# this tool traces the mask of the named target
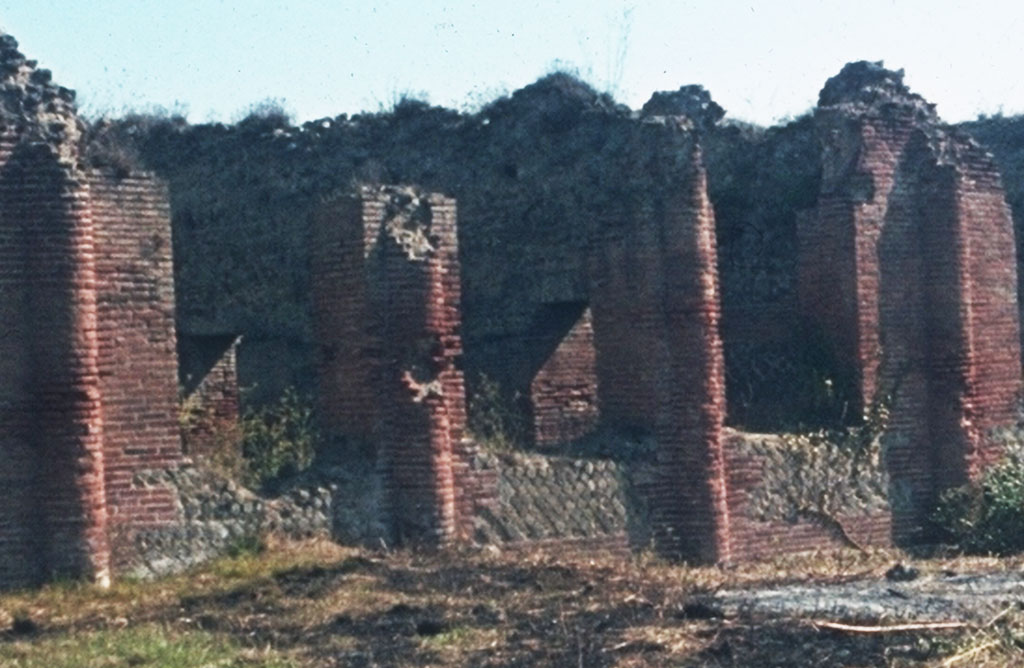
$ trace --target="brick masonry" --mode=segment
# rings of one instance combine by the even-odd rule
[[[0,478],[6,491],[0,499],[0,587],[30,584],[55,576],[88,578],[104,584],[120,563],[125,532],[178,520],[176,498],[166,489],[138,489],[131,484],[134,471],[177,465],[181,456],[176,420],[176,367],[169,211],[166,192],[148,175],[119,176],[80,169],[78,156],[80,126],[74,113],[74,93],[51,83],[49,73],[22,57],[13,38],[0,34],[3,89],[0,100],[0,306],[5,335],[0,350],[0,451],[4,464]]]
[[[177,359],[174,323],[174,292],[168,196],[165,188],[149,174],[120,175],[98,171],[89,174],[91,211],[93,216],[96,259],[100,387],[104,418],[103,436],[106,497],[111,534],[119,541],[131,541],[127,535],[139,528],[172,523],[179,518],[171,489],[144,489],[132,486],[133,474],[139,470],[174,467],[181,461],[182,453],[178,421]],[[115,555],[126,551],[115,548]]]
[[[179,335],[178,347],[180,362],[186,357],[196,363],[189,371],[179,370],[179,380],[184,390],[181,427],[184,451],[190,456],[208,454],[219,447],[229,447],[232,440],[240,447],[240,393],[237,369],[237,351],[241,339],[237,336],[184,336]]]
[[[620,224],[606,226],[606,232],[595,241],[591,295],[602,418],[622,426],[650,430],[656,442],[657,478],[645,487],[656,544],[666,554],[711,561],[730,558],[724,463],[720,439],[725,410],[723,357],[718,329],[719,307],[713,213],[707,196],[706,179],[699,150],[692,136],[670,119],[663,123],[649,123],[634,149],[637,168],[648,171],[659,192],[622,209]]]
[[[461,462],[471,454],[463,442],[466,418],[464,382],[456,363],[462,352],[460,334],[460,289],[455,202],[440,195],[424,193],[415,188],[391,186],[378,188],[364,187],[356,196],[325,203],[315,222],[318,250],[314,262],[315,303],[318,308],[317,325],[324,358],[321,390],[325,424],[334,432],[356,438],[376,438],[378,462],[383,474],[393,541],[442,544],[465,530],[455,510],[468,508],[471,483],[463,479],[457,494],[456,476],[466,477],[470,470]]]
[[[939,123],[931,106],[902,86],[901,74],[857,62],[826,84],[815,118],[823,148],[821,191],[816,210],[799,218],[799,310],[824,336],[839,362],[836,382],[854,398],[853,415],[892,391],[892,418],[880,442],[853,454],[829,447],[801,452],[799,437],[727,432],[715,223],[700,149],[691,123],[671,116],[589,118],[548,128],[583,141],[605,121],[629,139],[600,147],[623,168],[618,182],[575,166],[559,179],[594,177],[602,194],[586,204],[570,186],[556,195],[562,212],[587,219],[518,258],[502,280],[523,282],[519,303],[499,314],[500,300],[480,306],[480,337],[504,366],[515,390],[529,389],[536,446],[553,450],[609,427],[654,445],[639,464],[622,458],[496,457],[468,439],[462,363],[462,285],[454,199],[409,187],[370,187],[322,198],[313,222],[312,261],[323,423],[335,442],[375,443],[385,541],[437,545],[482,537],[509,544],[622,548],[647,535],[663,554],[706,562],[748,558],[848,541],[909,543],[920,539],[925,513],[939,490],[977,476],[1002,453],[997,434],[1016,420],[1021,388],[1016,262],[1012,226],[997,170],[984,150]],[[58,574],[106,581],[112,570],[134,569],[141,546],[151,559],[190,532],[190,520],[215,532],[211,545],[231,538],[206,521],[225,519],[179,497],[186,487],[205,498],[219,482],[175,473],[183,459],[177,417],[174,293],[167,191],[149,174],[82,170],[78,163],[79,129],[71,95],[18,53],[12,39],[0,35],[3,87],[0,98],[0,309],[6,331],[0,346],[0,480],[8,491],[0,501],[0,586],[23,585]],[[203,399],[226,415],[238,406],[233,344],[208,378]],[[323,497],[298,492],[299,531],[324,529]],[[253,509],[225,514],[243,532],[274,524],[259,501],[245,500]],[[826,489],[834,504],[816,513],[804,500]],[[503,244],[476,238],[500,259],[510,254]],[[512,183],[526,167],[511,162],[503,170]],[[763,320],[794,322],[767,310]]]
[[[378,368],[380,361],[380,338],[370,297],[371,253],[376,243],[385,204],[373,198],[350,197],[342,195],[326,199],[314,214],[311,265],[314,308],[314,323],[318,344],[319,410],[324,427],[333,435],[368,441],[377,438],[380,383]]]
[[[80,576],[100,582],[108,581],[110,555],[104,489],[98,361],[95,256],[88,181],[74,163],[80,129],[74,111],[74,93],[51,83],[50,74],[19,53],[15,39],[0,33],[0,216],[0,312],[4,334],[0,352],[0,456],[4,461],[0,478],[5,490],[0,500],[0,586],[25,585],[53,576]]]
[[[98,362],[95,256],[87,180],[62,160],[48,144],[23,142],[3,147],[0,171],[0,222],[3,240],[3,306],[5,329],[3,376],[3,454],[12,461],[3,474],[5,486],[0,516],[4,529],[0,542],[0,584],[27,584],[53,575],[84,576],[100,581],[109,579],[109,553],[103,473],[102,430]]]
[[[894,534],[901,543],[917,540],[928,508],[939,490],[974,477],[999,455],[999,448],[986,436],[992,429],[1014,423],[1020,391],[1020,356],[1013,229],[1000,180],[991,157],[970,140],[944,128],[931,106],[902,86],[901,75],[867,63],[851,64],[825,86],[816,116],[823,147],[823,180],[817,215],[805,218],[801,227],[801,304],[807,316],[828,334],[862,409],[884,393],[894,392],[891,425],[885,436],[893,496]]]
[[[776,434],[755,434],[727,430],[722,442],[726,463],[732,558],[738,560],[758,559],[781,553],[794,552],[856,544],[886,546],[891,544],[891,513],[888,500],[888,478],[879,466],[854,474],[842,452],[823,452],[818,455],[786,446],[781,436]],[[815,502],[824,497],[834,498],[836,502],[819,511]]]
[[[535,445],[542,448],[567,443],[585,436],[596,428],[598,420],[598,393],[592,319],[590,309],[584,306],[582,312],[557,344],[531,381],[530,394]]]

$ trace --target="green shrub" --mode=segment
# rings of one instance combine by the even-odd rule
[[[288,388],[276,402],[255,409],[247,410],[242,419],[243,451],[247,464],[247,484],[254,487],[266,488],[272,487],[280,480],[308,468],[312,462],[318,437],[311,403],[292,388]]]
[[[1008,554],[1024,550],[1024,458],[1020,451],[1011,451],[999,464],[989,470],[977,481],[949,490],[942,494],[933,518],[944,539],[968,553]]]
[[[472,385],[468,403],[468,430],[472,437],[482,445],[493,450],[506,451],[521,447],[527,442],[528,436],[527,422],[521,404],[523,400],[518,392],[508,394],[498,382],[483,374],[479,374]]]
[[[209,406],[205,406],[200,395],[196,393],[182,399],[179,405],[178,422],[183,446],[185,453],[211,470],[233,480],[246,483],[248,474],[248,464],[242,452],[243,431],[240,423],[219,418]]]

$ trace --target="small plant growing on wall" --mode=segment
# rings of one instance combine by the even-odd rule
[[[188,453],[205,466],[250,488],[261,489],[273,488],[277,482],[310,466],[320,434],[315,425],[311,402],[293,388],[287,388],[276,401],[254,408],[247,409],[239,422],[211,421],[200,400],[194,396],[183,400],[179,412],[179,424]]]
[[[247,482],[250,486],[262,488],[273,487],[277,481],[306,469],[312,462],[319,434],[315,425],[312,404],[293,388],[287,388],[278,400],[255,409],[247,410],[242,418],[243,452],[248,468]]]
[[[816,523],[831,531],[843,542],[853,547],[860,547],[846,531],[840,519],[844,514],[881,512],[888,508],[888,479],[882,460],[881,437],[889,423],[892,394],[887,394],[876,400],[864,413],[862,422],[856,426],[785,434],[750,445],[757,457],[763,461],[762,484],[752,492],[750,499],[751,513],[755,519],[767,521],[808,521]]]

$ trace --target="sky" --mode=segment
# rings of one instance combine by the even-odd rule
[[[1024,3],[1019,0],[773,0],[652,0],[472,1],[388,0],[278,2],[263,0],[0,0],[0,29],[18,38],[22,52],[53,72],[55,81],[78,92],[80,108],[90,117],[161,108],[184,114],[193,122],[239,120],[258,103],[272,99],[300,121],[389,108],[404,95],[459,109],[472,110],[558,69],[570,71],[633,108],[639,108],[653,92],[695,83],[705,86],[731,118],[769,125],[810,110],[825,80],[851,60],[884,60],[887,67],[906,70],[906,84],[936,105],[947,121],[967,120],[981,114],[1024,113]]]

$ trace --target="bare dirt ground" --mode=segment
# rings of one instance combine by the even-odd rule
[[[905,562],[908,570],[885,575],[902,555],[892,552],[818,554],[728,568],[698,568],[668,564],[646,556],[632,558],[489,552],[387,553],[343,548],[320,542],[276,545],[260,553],[247,552],[184,575],[153,582],[121,582],[105,593],[76,583],[55,584],[38,591],[0,594],[0,665],[23,668],[71,666],[605,666],[1024,666],[1024,578],[1019,560],[949,558]]]

